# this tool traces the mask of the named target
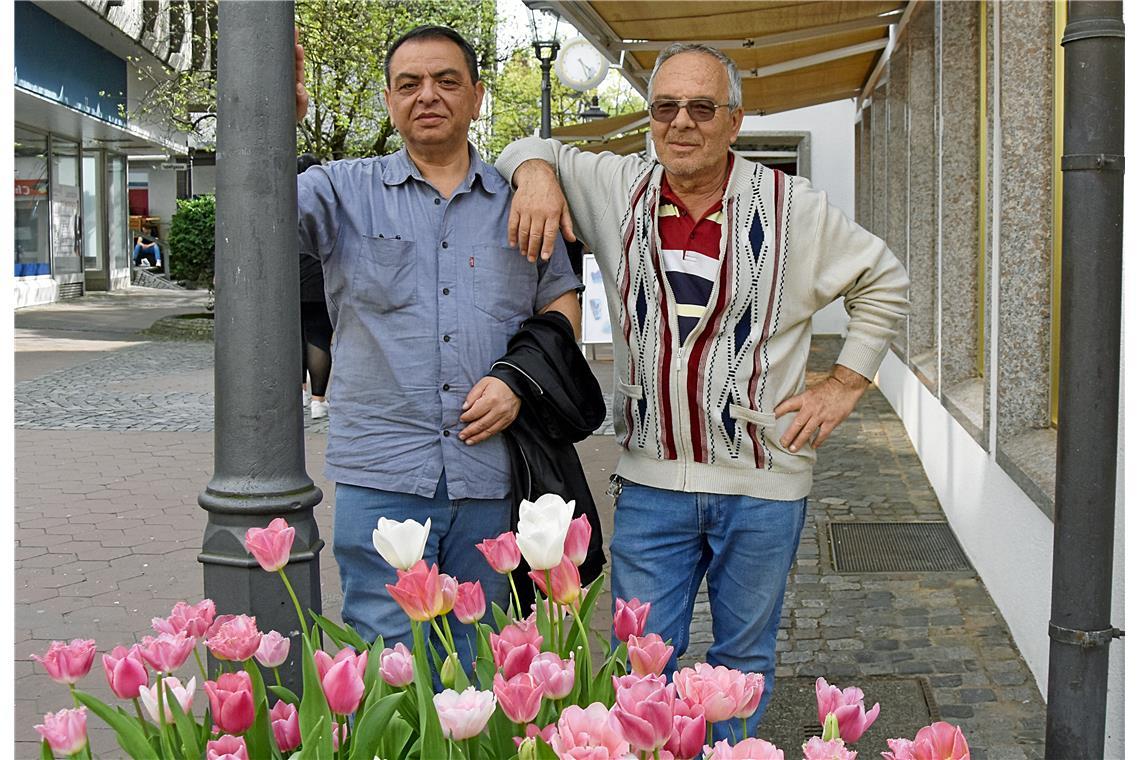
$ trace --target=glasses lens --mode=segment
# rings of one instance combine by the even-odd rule
[[[710,120],[715,116],[716,110],[716,104],[711,101],[705,100],[693,100],[688,102],[687,107],[688,113],[694,121],[701,122],[706,122]]]
[[[660,122],[669,123],[675,118],[679,110],[678,102],[674,101],[659,101],[650,105],[650,113],[653,119]]]

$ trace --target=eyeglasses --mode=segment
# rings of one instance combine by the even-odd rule
[[[671,123],[677,116],[681,108],[685,108],[690,118],[695,122],[707,122],[713,119],[718,108],[726,107],[730,104],[718,104],[708,99],[693,99],[689,100],[662,100],[651,103],[649,107],[650,116],[656,121],[664,123]]]

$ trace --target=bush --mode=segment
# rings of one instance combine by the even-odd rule
[[[172,279],[191,282],[200,287],[208,287],[212,284],[214,272],[215,199],[213,195],[205,195],[190,199],[177,200],[177,209],[172,219],[169,238],[170,258],[170,274]]]

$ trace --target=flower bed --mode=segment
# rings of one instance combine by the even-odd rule
[[[43,756],[93,757],[85,735],[88,710],[113,728],[123,751],[136,760],[166,758],[221,760],[580,760],[781,759],[785,752],[758,737],[712,742],[712,725],[720,721],[745,720],[759,708],[765,676],[702,663],[677,671],[670,681],[662,674],[674,649],[657,634],[644,632],[649,604],[617,599],[613,625],[616,648],[601,640],[599,664],[593,665],[588,630],[604,578],[583,589],[578,572],[591,536],[585,516],[572,520],[573,504],[549,495],[521,506],[519,528],[477,546],[495,571],[509,575],[525,556],[538,592],[533,610],[523,617],[515,589],[509,611],[492,604],[494,627],[483,622],[487,605],[480,583],[460,583],[421,559],[431,523],[380,521],[374,534],[375,549],[397,569],[397,582],[386,587],[411,621],[413,647],[364,641],[355,631],[312,612],[304,614],[284,573],[295,534],[282,518],[247,532],[246,547],[265,571],[278,573],[297,611],[304,687],[300,696],[281,685],[276,669],[287,659],[291,640],[277,631],[262,632],[248,615],[217,615],[213,601],[176,604],[169,617],[152,620],[153,632],[131,646],[116,645],[101,659],[113,695],[134,708],[107,705],[74,686],[93,668],[95,641],[54,642],[39,661],[52,679],[69,687],[76,707],[48,714],[37,728],[43,737]],[[848,749],[879,716],[878,704],[866,711],[863,692],[854,686],[841,690],[819,678],[816,687],[821,734],[795,749],[807,760],[854,760],[856,753]],[[912,740],[891,738],[885,760],[969,760],[969,749],[960,728],[941,722],[922,728]],[[448,622],[448,614],[477,627],[478,643],[474,662],[462,667]],[[208,702],[195,717],[196,676],[178,677],[193,654]],[[199,649],[202,644],[221,662],[220,672],[209,680]],[[259,665],[274,672],[274,683],[266,685]],[[337,647],[332,654],[321,649],[322,637]]]

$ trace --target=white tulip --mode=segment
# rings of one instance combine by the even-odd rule
[[[517,541],[521,553],[533,570],[546,570],[557,566],[562,559],[566,534],[574,513],[574,500],[567,502],[555,494],[544,494],[534,502],[523,500],[520,505],[518,527],[516,531]]]
[[[178,678],[171,676],[162,679],[165,686],[169,687],[183,712],[189,716],[196,687],[196,679],[192,676],[184,687]],[[139,686],[139,699],[153,720],[158,724],[159,720],[157,683],[149,688],[145,685]],[[171,724],[175,722],[175,716],[169,705],[168,694],[164,694],[164,704],[163,717],[166,723]]]
[[[382,517],[378,519],[377,528],[373,533],[373,543],[376,550],[384,560],[397,569],[407,570],[422,559],[428,537],[430,533],[431,521],[429,517],[423,525],[411,519],[399,522]]]

